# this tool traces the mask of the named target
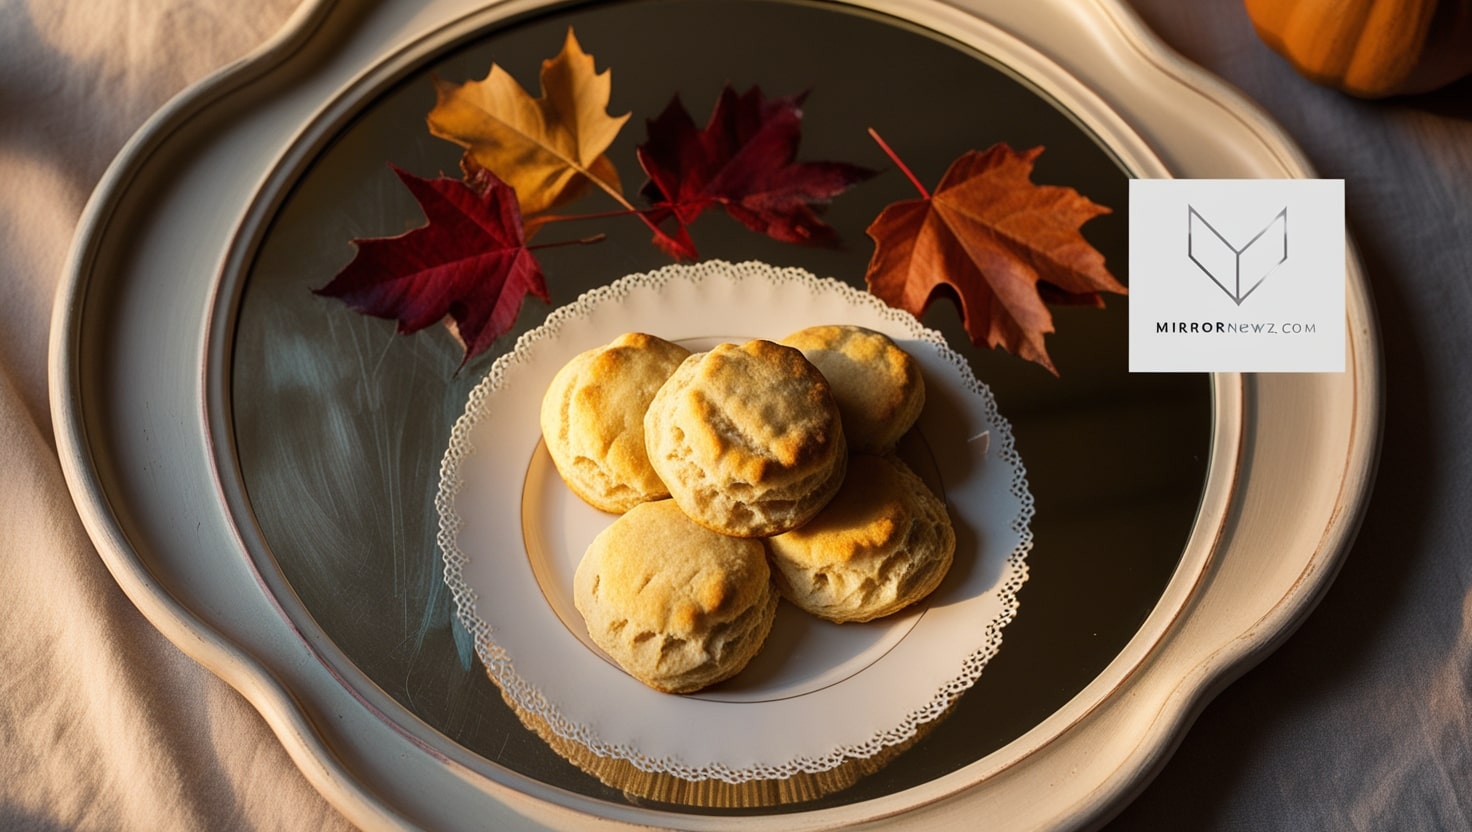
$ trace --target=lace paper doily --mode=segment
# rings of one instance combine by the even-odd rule
[[[854,761],[876,761],[913,740],[979,678],[1018,609],[1017,591],[1026,580],[1033,502],[1013,436],[990,391],[939,334],[861,290],[796,269],[711,261],[632,275],[585,294],[518,340],[472,391],[443,458],[436,504],[440,520],[438,540],[459,619],[473,637],[478,656],[512,708],[566,756],[591,756],[654,775],[738,784],[830,772]],[[696,345],[758,337],[777,339],[804,326],[850,322],[888,333],[922,363],[928,402],[917,428],[932,480],[937,478],[959,532],[956,566],[923,608],[870,625],[805,624],[804,644],[770,680],[689,696],[673,696],[649,690],[594,652],[570,612],[570,575],[583,544],[614,518],[556,496],[560,481],[549,485],[536,415],[548,380],[569,358],[629,330],[640,330]]]

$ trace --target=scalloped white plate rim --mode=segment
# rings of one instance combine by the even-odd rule
[[[1009,424],[998,412],[994,396],[940,334],[854,287],[795,268],[707,261],[626,276],[557,310],[496,361],[471,394],[446,448],[437,500],[445,574],[459,615],[490,675],[519,708],[539,716],[556,733],[606,757],[628,760],[638,769],[696,780],[750,781],[825,771],[907,740],[977,681],[1018,609],[1016,593],[1026,579],[1033,503]],[[918,426],[927,443],[945,448],[937,455],[948,506],[964,542],[982,538],[983,546],[958,547],[957,566],[921,610],[895,626],[912,628],[873,661],[835,684],[763,701],[743,702],[656,693],[592,653],[543,598],[525,549],[507,527],[522,520],[522,478],[539,439],[536,416],[547,381],[570,357],[632,329],[684,341],[701,335],[779,338],[806,325],[854,323],[887,333],[916,357],[927,380],[928,402]]]

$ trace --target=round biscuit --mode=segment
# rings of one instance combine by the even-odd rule
[[[852,325],[822,325],[801,330],[782,339],[781,343],[798,349],[827,379],[842,417],[848,446],[852,452],[883,453],[893,449],[898,440],[915,422],[924,406],[925,389],[918,363],[889,337],[879,332]]]
[[[603,511],[620,513],[642,502],[668,497],[668,489],[650,464],[644,441],[643,416],[659,387],[690,353],[686,348],[645,333],[624,333],[610,343],[579,354],[561,368],[550,383],[542,402],[539,419],[544,441],[558,473],[573,492],[589,504]]]
[[[826,508],[804,526],[768,540],[778,588],[789,601],[815,615],[837,622],[863,622],[894,613],[929,595],[940,583],[954,559],[955,534],[945,506],[899,458],[854,454],[843,487]]]
[[[741,345],[724,344],[686,359],[654,397],[645,416],[645,439],[650,461],[680,507],[698,523],[723,534],[745,537],[765,537],[797,527],[817,512],[841,486],[847,455],[840,416],[826,380],[797,350],[758,339]]]
[[[720,535],[693,522],[671,500],[642,503],[623,515],[595,538],[579,563],[574,579],[574,604],[583,616],[591,639],[628,673],[653,688],[670,693],[688,693],[734,676],[757,653],[770,631],[780,595],[773,584],[762,541]]]

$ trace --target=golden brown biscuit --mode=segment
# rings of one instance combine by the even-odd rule
[[[847,458],[841,420],[825,379],[797,350],[759,339],[739,346],[724,344],[686,359],[654,397],[645,416],[645,437],[651,463],[680,507],[700,524],[720,533],[744,537],[763,537],[795,528],[816,513],[840,487]]]
[[[770,631],[779,597],[772,583],[764,547],[760,541],[719,535],[693,522],[670,500],[639,504],[598,535],[582,557],[574,577],[574,605],[584,617],[591,639],[632,676],[658,690],[674,693],[690,692],[736,675],[757,652]]]
[[[543,398],[539,419],[545,443],[559,474],[574,493],[596,508],[618,514],[644,501],[668,497],[667,489],[650,464],[644,442],[643,416],[654,394],[690,352],[683,347],[644,333],[625,333],[608,344],[577,355],[556,374]]]
[[[845,325],[827,325],[808,328],[787,336],[780,343],[799,349],[827,378],[840,411],[849,448],[852,452],[881,453],[891,450],[899,439],[914,423],[924,406],[925,388],[917,362],[886,335],[861,327]]]
[[[779,588],[785,598],[808,612],[836,622],[862,622],[893,613],[925,597],[937,587],[952,564],[956,537],[945,507],[918,476],[897,458],[854,454],[843,488],[825,509],[803,527],[768,540]]]

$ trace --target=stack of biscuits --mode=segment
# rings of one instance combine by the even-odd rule
[[[540,416],[544,441],[560,475],[574,493],[596,508],[621,515],[588,547],[574,575],[574,601],[594,642],[631,675],[657,690],[684,694],[732,677],[758,652],[771,629],[779,598],[833,622],[862,622],[893,613],[927,596],[941,581],[952,561],[956,538],[944,505],[892,451],[924,406],[924,386],[916,361],[882,333],[852,326],[818,326],[792,334],[780,342],[757,340],[696,353],[652,335],[632,332],[577,356],[556,374],[544,398]]]

